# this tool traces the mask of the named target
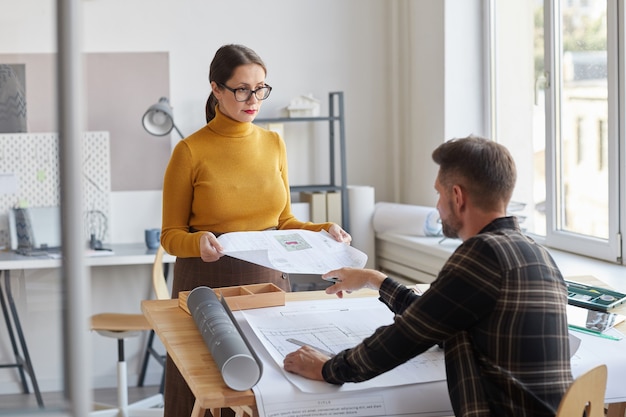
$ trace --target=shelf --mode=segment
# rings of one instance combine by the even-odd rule
[[[330,180],[329,184],[317,185],[299,185],[290,187],[291,192],[300,192],[304,191],[308,192],[325,191],[341,191],[342,221],[342,228],[348,232],[350,227],[346,171],[345,123],[344,116],[344,107],[343,92],[330,92],[328,97],[329,103],[329,116],[298,117],[258,118],[253,122],[257,124],[278,123],[291,123],[298,122],[302,123],[313,122],[327,122],[329,130],[329,155],[330,165],[329,172]],[[338,156],[335,148],[336,144],[336,128],[338,128],[338,144],[339,149]],[[338,163],[340,170],[340,180],[337,180],[335,170]]]
[[[255,119],[255,123],[274,123],[297,122],[308,122],[331,121],[340,121],[340,116],[333,116],[323,117],[318,116],[314,117],[292,117],[270,118],[261,118]]]
[[[335,185],[296,185],[290,186],[291,192],[305,192],[326,191],[342,191],[342,187]]]

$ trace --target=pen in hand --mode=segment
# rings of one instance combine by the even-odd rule
[[[314,349],[323,354],[327,356],[331,357],[335,356],[335,354],[331,352],[325,350],[312,345],[296,339],[290,338],[287,339],[287,341],[296,345],[301,346],[307,346]]]

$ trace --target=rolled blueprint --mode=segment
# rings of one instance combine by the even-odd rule
[[[442,229],[439,214],[436,208],[423,206],[384,202],[377,202],[375,208],[373,218],[373,227],[375,232],[379,233],[386,232],[399,233],[416,236],[438,236],[442,235]]]
[[[188,295],[187,306],[226,384],[234,390],[243,391],[250,389],[257,383],[261,375],[261,363],[242,336],[230,311],[225,303],[220,302],[213,290],[205,286],[194,288]]]
[[[368,258],[365,268],[374,268],[375,260],[375,235],[372,226],[372,217],[374,213],[375,203],[375,191],[374,187],[357,185],[348,185],[349,215],[349,229],[352,239],[351,245],[356,248],[367,254]]]

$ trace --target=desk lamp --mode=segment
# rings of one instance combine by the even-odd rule
[[[161,97],[158,103],[151,105],[142,117],[142,123],[145,130],[149,133],[156,136],[163,136],[171,132],[172,128],[176,130],[182,139],[184,136],[176,126],[173,120],[173,113],[167,97]]]

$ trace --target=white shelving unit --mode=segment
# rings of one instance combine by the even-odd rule
[[[330,92],[328,99],[329,116],[300,117],[260,118],[255,120],[256,124],[285,123],[309,123],[324,122],[328,123],[329,132],[329,155],[330,163],[328,184],[300,185],[290,187],[292,192],[341,191],[342,219],[342,226],[348,233],[350,228],[349,215],[349,205],[346,174],[345,120],[344,119],[344,99],[343,92]],[[338,176],[336,170],[337,164],[339,167],[340,174]]]

